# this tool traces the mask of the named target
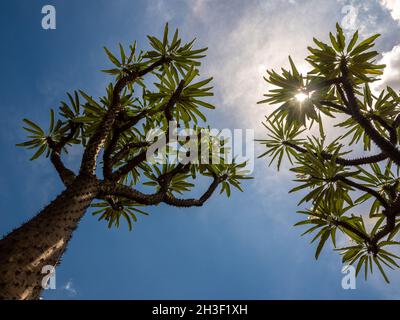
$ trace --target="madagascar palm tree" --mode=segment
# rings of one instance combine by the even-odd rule
[[[212,105],[201,99],[212,94],[208,85],[211,79],[198,81],[200,61],[206,49],[193,49],[193,42],[183,43],[176,30],[171,41],[168,35],[168,24],[162,40],[148,35],[151,50],[137,52],[136,44],[130,45],[128,52],[119,44],[119,58],[104,48],[114,67],[104,71],[115,78],[108,86],[105,95],[97,100],[82,91],[69,95],[69,103],[62,102],[58,114],[50,109],[50,125],[47,132],[31,120],[24,119],[30,140],[18,145],[36,150],[31,161],[42,155],[49,157],[66,189],[33,218],[0,240],[0,299],[37,299],[42,291],[43,267],[57,265],[82,217],[90,206],[98,207],[94,214],[99,215],[99,220],[106,220],[109,227],[118,226],[123,218],[131,229],[139,214],[144,213],[140,207],[164,203],[176,207],[202,206],[220,185],[226,194],[230,195],[230,185],[240,188],[240,179],[246,178],[242,169],[244,164],[226,163],[223,158],[219,163],[207,163],[196,161],[158,163],[151,158],[154,154],[159,154],[161,150],[154,150],[149,134],[156,129],[166,133],[168,139],[172,121],[182,128],[190,128],[200,133],[199,121],[207,121],[200,108],[214,109]],[[83,154],[79,172],[74,172],[65,166],[61,157],[72,146],[77,144],[83,145]],[[205,176],[211,179],[209,187],[198,199],[179,198],[178,195],[191,190],[194,185],[191,181],[199,176]],[[153,193],[145,193],[143,184],[154,187]],[[102,152],[102,173],[98,169],[98,155]],[[154,85],[150,83],[151,77],[155,81]]]
[[[379,34],[359,42],[359,33],[355,32],[348,43],[341,27],[337,25],[337,35],[329,34],[330,44],[314,39],[315,47],[309,47],[310,55],[306,60],[312,67],[307,76],[300,73],[290,57],[290,70],[283,69],[281,74],[269,70],[265,80],[273,86],[262,103],[281,104],[265,121],[269,137],[262,141],[268,150],[261,156],[272,156],[271,162],[277,161],[278,171],[285,154],[289,158],[296,180],[300,184],[290,192],[309,190],[299,204],[309,203],[308,207],[299,212],[308,218],[296,224],[309,227],[303,234],[316,233],[311,242],[318,241],[315,257],[319,257],[322,249],[329,239],[342,256],[343,263],[356,266],[356,274],[363,270],[366,278],[376,265],[385,280],[389,281],[384,269],[400,267],[396,261],[399,257],[393,251],[400,243],[395,240],[400,228],[400,194],[399,177],[400,155],[399,147],[400,119],[400,96],[390,87],[376,93],[370,86],[383,72],[385,65],[379,65],[376,61],[378,53],[372,49]],[[348,245],[337,247],[336,234],[344,235],[341,240],[347,239]],[[314,123],[320,130],[310,131]],[[328,133],[327,126],[331,127]]]

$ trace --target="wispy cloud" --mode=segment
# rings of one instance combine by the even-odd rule
[[[163,20],[168,21],[172,19],[174,15],[173,10],[171,10],[171,8],[165,0],[156,0],[154,1],[149,1],[146,10],[147,15],[151,17],[157,16],[163,18]]]
[[[68,296],[72,297],[76,296],[78,292],[77,291],[73,282],[71,278],[62,288],[62,289],[66,291]]]

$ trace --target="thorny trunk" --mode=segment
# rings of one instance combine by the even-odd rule
[[[98,180],[92,176],[79,176],[69,187],[32,219],[13,231],[0,241],[0,299],[38,299],[42,290],[42,279],[47,274],[42,274],[42,268],[47,265],[56,266],[64,252],[73,233],[87,208],[98,193],[99,185]]]

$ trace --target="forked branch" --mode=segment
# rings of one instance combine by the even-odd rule
[[[93,174],[96,168],[96,160],[99,153],[110,133],[112,129],[117,116],[122,108],[120,101],[120,95],[123,89],[130,83],[151,72],[165,63],[170,62],[165,57],[160,59],[139,72],[131,72],[126,76],[117,81],[113,90],[112,101],[107,112],[94,133],[89,140],[89,141],[83,155],[80,171],[81,174]]]
[[[55,142],[51,137],[48,137],[47,140],[48,145],[51,150],[50,159],[52,163],[60,177],[64,185],[66,186],[70,185],[75,178],[76,177],[73,171],[67,168],[64,164],[61,158],[61,152],[65,145],[71,141],[74,137],[76,133],[79,128],[78,124],[71,121],[69,124],[70,126],[69,133],[61,138],[59,142]]]

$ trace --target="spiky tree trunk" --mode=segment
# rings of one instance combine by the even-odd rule
[[[69,241],[80,220],[88,207],[97,194],[99,184],[96,178],[91,176],[82,176],[76,178],[74,182],[53,201],[31,220],[12,232],[0,241],[0,299],[38,299],[42,290],[42,279],[46,275],[42,273],[42,268],[47,265],[56,266],[67,247]]]

